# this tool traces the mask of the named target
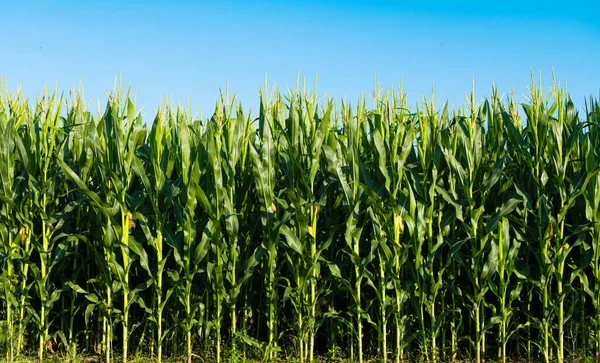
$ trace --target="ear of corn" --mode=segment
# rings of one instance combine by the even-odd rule
[[[260,109],[256,118],[226,94],[221,97],[210,120],[195,119],[189,109],[163,104],[152,122],[144,123],[130,98],[119,90],[112,93],[103,114],[94,115],[87,110],[82,90],[69,99],[47,92],[32,105],[18,93],[0,92],[0,336],[2,357],[11,362],[36,349],[40,360],[53,353],[101,355],[107,363],[120,356],[124,362],[145,351],[160,362],[165,356],[221,360],[225,354],[272,361],[287,355],[308,362],[341,349],[360,362],[377,355],[381,360],[454,360],[467,356],[476,360],[526,358],[532,361],[568,361],[575,354],[600,357],[600,105],[593,97],[578,112],[566,91],[554,83],[547,93],[533,81],[528,102],[518,106],[513,95],[503,99],[495,88],[479,103],[471,92],[464,107],[453,109],[430,98],[409,110],[404,91],[375,92],[371,109],[364,98],[355,105],[316,97],[318,93],[295,90],[285,95],[264,88],[260,93]]]

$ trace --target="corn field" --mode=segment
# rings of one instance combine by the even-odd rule
[[[67,96],[47,91],[31,103],[18,92],[0,92],[0,353],[9,362],[28,357],[93,355],[108,363],[142,356],[157,360],[219,361],[253,359],[272,361],[289,358],[301,363],[339,357],[356,361],[452,361],[461,359],[563,362],[575,356],[600,357],[600,102],[592,97],[576,109],[566,90],[554,84],[547,90],[533,81],[525,104],[518,104],[513,94],[503,96],[493,87],[487,98],[476,102],[473,91],[461,107],[453,108],[430,97],[410,106],[404,92],[374,90],[370,107],[364,98],[353,105],[298,88],[283,94],[274,89],[261,89],[258,115],[248,112],[232,97],[221,95],[209,120],[200,118],[187,107],[162,104],[153,120],[143,121],[129,95],[116,88],[101,113],[90,112],[81,90]]]

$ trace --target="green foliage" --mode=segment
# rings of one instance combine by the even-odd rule
[[[163,104],[152,122],[144,123],[130,98],[115,89],[101,115],[89,113],[81,91],[67,99],[47,92],[32,105],[19,94],[0,93],[0,350],[7,361],[16,361],[36,351],[41,361],[50,354],[75,361],[83,356],[128,361],[145,357],[158,360],[291,361],[389,361],[509,360],[520,356],[532,361],[565,361],[577,356],[600,356],[600,103],[591,98],[581,115],[565,91],[554,85],[546,95],[533,82],[528,103],[519,106],[512,95],[502,100],[495,88],[486,99],[477,103],[472,92],[465,107],[454,109],[427,99],[410,111],[404,92],[375,92],[371,109],[363,98],[355,107],[326,98],[319,102],[316,92],[291,91],[286,95],[261,89],[258,117],[248,114],[236,100],[222,94],[210,119],[196,119],[190,110]]]

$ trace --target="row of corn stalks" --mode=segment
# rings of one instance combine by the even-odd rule
[[[81,91],[66,97],[46,92],[32,104],[19,93],[0,93],[0,350],[8,362],[37,353],[41,361],[51,353],[100,355],[105,362],[145,355],[160,361],[167,357],[220,361],[226,357],[257,357],[270,362],[286,356],[305,363],[340,351],[353,360],[434,361],[508,359],[564,362],[573,354],[600,357],[600,104],[592,98],[577,110],[565,90],[554,85],[547,91],[532,81],[527,103],[518,106],[513,95],[501,96],[496,89],[479,102],[472,92],[462,107],[453,109],[430,98],[410,107],[404,92],[374,92],[371,101],[361,100],[355,105],[317,97],[317,92],[261,90],[258,117],[246,112],[239,103],[222,94],[210,120],[197,117],[187,108],[164,104],[153,119],[143,121],[128,95],[113,91],[102,114],[88,110]]]

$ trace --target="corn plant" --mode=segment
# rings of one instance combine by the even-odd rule
[[[390,102],[378,102],[378,112],[370,115],[369,122],[371,133],[371,150],[375,150],[377,167],[373,166],[374,175],[369,175],[365,181],[368,185],[368,191],[378,202],[370,212],[376,229],[375,235],[382,237],[378,250],[379,270],[379,283],[377,293],[380,304],[380,346],[382,359],[387,360],[387,336],[386,325],[388,318],[386,308],[393,305],[396,328],[395,356],[398,362],[403,358],[404,334],[406,318],[404,314],[404,305],[408,298],[408,289],[403,277],[406,277],[405,264],[408,258],[408,246],[401,243],[401,237],[406,221],[410,221],[407,206],[409,202],[406,191],[405,167],[409,156],[414,154],[413,145],[416,133],[415,118],[403,111],[396,119],[395,110],[398,106],[404,110],[406,106],[406,95],[400,91],[399,99],[395,99],[392,92]],[[387,296],[387,286],[391,280],[396,295],[393,299]]]
[[[583,196],[585,200],[585,212],[586,220],[590,222],[592,226],[590,231],[591,237],[590,243],[593,254],[591,261],[592,270],[590,275],[594,278],[593,283],[588,282],[588,275],[584,273],[578,274],[581,280],[586,293],[592,298],[594,310],[593,322],[596,335],[600,330],[600,213],[599,209],[600,191],[600,177],[597,173],[589,182]],[[580,158],[584,160],[586,173],[590,173],[600,165],[600,153],[592,146],[598,143],[600,135],[600,104],[592,99],[585,109],[589,119],[588,123],[582,124],[581,128],[587,126],[589,131],[583,139],[580,151]],[[595,335],[594,344],[594,351],[596,358],[600,357],[600,336]]]
[[[253,162],[253,170],[260,208],[260,220],[265,232],[261,232],[262,246],[267,255],[264,259],[264,273],[265,299],[267,307],[267,318],[268,342],[265,357],[272,360],[279,349],[277,343],[277,317],[275,316],[277,307],[276,280],[279,237],[279,229],[281,225],[278,220],[278,210],[274,193],[277,181],[277,172],[276,168],[278,149],[277,141],[274,137],[275,122],[282,122],[284,118],[281,114],[284,110],[283,101],[278,97],[271,103],[269,95],[261,92],[261,102],[259,114],[259,127],[257,131],[262,143],[250,148],[250,155]]]
[[[2,194],[0,194],[2,205],[2,221],[0,227],[0,235],[2,239],[2,272],[1,276],[5,315],[5,320],[8,339],[6,339],[6,360],[11,362],[15,359],[14,345],[15,347],[13,308],[17,308],[14,278],[15,269],[14,263],[18,238],[15,231],[18,227],[18,220],[14,217],[18,215],[18,207],[15,202],[16,196],[15,189],[16,183],[15,176],[15,138],[13,134],[15,131],[15,122],[13,113],[17,110],[6,110],[5,105],[0,103],[2,107],[0,115],[0,129],[3,135],[2,146],[0,150],[0,162],[2,166],[0,174],[2,185]]]
[[[342,103],[342,126],[345,132],[329,139],[329,143],[323,146],[324,155],[328,164],[328,172],[333,175],[338,187],[338,192],[344,202],[342,211],[347,218],[344,234],[345,249],[351,263],[350,268],[353,273],[353,278],[341,279],[352,299],[352,311],[355,321],[353,329],[358,347],[358,360],[362,363],[364,357],[363,350],[363,320],[372,320],[361,304],[363,281],[370,272],[366,269],[366,265],[370,263],[375,257],[374,253],[376,244],[372,244],[366,256],[361,256],[361,237],[364,226],[365,212],[362,199],[363,190],[360,186],[360,155],[363,140],[362,136],[366,129],[366,114],[363,102],[360,102],[356,118],[352,113],[352,109],[346,105]],[[343,167],[348,166],[348,172],[344,172]]]
[[[439,331],[438,316],[436,312],[445,267],[445,263],[440,260],[441,248],[444,244],[443,234],[437,233],[434,237],[434,226],[442,219],[440,200],[437,196],[439,188],[437,184],[441,181],[442,151],[438,141],[447,118],[445,112],[440,117],[434,110],[435,104],[433,99],[429,101],[424,100],[423,110],[418,110],[416,117],[418,121],[418,134],[415,141],[417,158],[417,167],[409,169],[412,188],[409,192],[409,217],[413,221],[411,237],[412,247],[415,263],[411,267],[411,273],[416,284],[418,320],[420,325],[421,349],[426,359],[437,360],[438,356],[437,337]]]
[[[174,151],[172,147],[173,137],[172,131],[174,126],[172,121],[165,112],[159,111],[150,131],[146,160],[148,167],[139,162],[133,163],[133,170],[138,176],[145,188],[152,213],[145,215],[140,212],[136,213],[135,217],[140,223],[146,237],[147,242],[154,249],[156,266],[149,273],[153,277],[154,289],[154,295],[151,312],[156,315],[152,317],[156,325],[157,362],[162,362],[163,341],[166,335],[163,329],[163,313],[169,298],[173,292],[173,288],[166,289],[163,281],[165,277],[164,271],[170,252],[167,246],[174,246],[173,231],[168,225],[169,215],[172,211],[174,194],[172,188],[172,177],[175,164]]]

